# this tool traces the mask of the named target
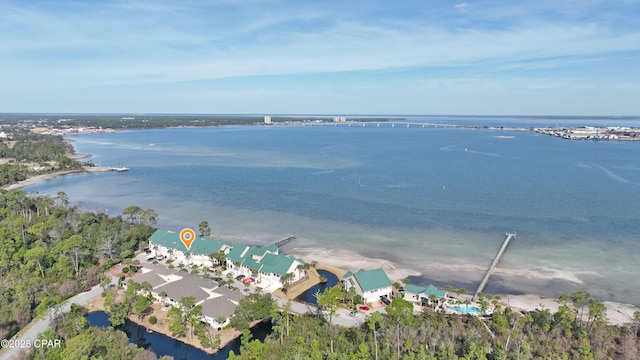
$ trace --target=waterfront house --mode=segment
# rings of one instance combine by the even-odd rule
[[[131,280],[139,283],[148,282],[151,286],[151,290],[147,293],[140,293],[140,295],[150,295],[154,300],[169,306],[180,307],[180,298],[191,296],[195,299],[195,305],[202,305],[202,311],[201,320],[218,329],[226,325],[233,314],[239,302],[245,296],[238,292],[225,287],[220,287],[218,283],[212,280],[205,279],[196,275],[174,269],[167,269],[161,266],[146,264],[142,269],[142,273],[128,279],[125,288]]]
[[[298,267],[304,263],[303,260],[290,256],[279,254],[279,248],[275,245],[270,245],[266,247],[258,247],[242,245],[235,245],[227,255],[227,268],[233,271],[235,276],[241,275],[254,278],[257,284],[264,288],[275,289],[283,287],[282,277],[287,274],[292,274],[289,281],[292,283],[303,278],[305,272]]]
[[[194,265],[211,267],[218,262],[209,255],[220,251],[226,254],[231,250],[233,244],[225,241],[214,239],[210,237],[197,237],[192,243],[190,249],[187,249],[180,239],[179,233],[172,231],[158,229],[149,239],[149,248],[154,256],[160,256],[174,260],[175,264]]]
[[[290,283],[300,280],[304,277],[304,271],[298,267],[305,263],[302,259],[280,254],[277,245],[271,245],[263,247],[250,246],[223,241],[207,237],[198,237],[191,243],[191,248],[187,249],[180,239],[179,233],[166,230],[158,230],[149,238],[149,248],[154,256],[162,256],[173,260],[175,265],[198,265],[210,267],[218,262],[209,255],[214,253],[221,252],[225,253],[227,270],[232,272],[234,276],[242,275],[246,277],[252,277],[259,286],[265,289],[274,290],[283,286],[282,277],[287,274],[292,274],[289,279]]]
[[[391,299],[392,295],[392,283],[385,271],[381,268],[370,270],[364,270],[362,269],[355,273],[347,272],[343,277],[343,282],[345,290],[347,291],[351,288],[355,288],[356,293],[362,297],[365,303],[372,303],[382,300],[380,298]]]
[[[221,329],[228,323],[230,318],[234,313],[239,302],[244,296],[240,292],[229,289],[225,287],[218,287],[213,292],[213,296],[200,304],[202,307],[202,320],[217,329]]]
[[[410,302],[423,306],[430,304],[432,299],[436,301],[446,298],[447,293],[443,290],[438,290],[434,285],[430,284],[426,287],[423,287],[410,284],[404,284],[404,299]]]
[[[192,296],[194,298],[196,303],[197,304],[213,296],[212,293],[218,287],[218,283],[211,280],[204,279],[199,276],[184,273],[181,279],[167,283],[159,287],[153,289],[155,293],[159,294],[164,292],[166,295],[165,303],[169,304],[173,306],[178,306],[180,298]]]

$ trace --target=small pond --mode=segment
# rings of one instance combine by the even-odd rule
[[[227,359],[231,350],[238,355],[240,346],[240,338],[235,339],[215,354],[209,354],[201,350],[160,333],[148,333],[145,328],[127,319],[124,325],[117,328],[128,335],[130,343],[136,344],[138,347],[148,348],[160,357],[166,355],[173,356],[175,360],[187,359],[190,360],[220,360]],[[105,327],[111,326],[108,318],[110,314],[101,311],[89,313],[86,318],[92,326]],[[254,339],[264,340],[271,331],[272,326],[271,322],[267,321],[258,324],[251,330]]]
[[[327,281],[326,283],[317,284],[307,290],[297,297],[296,300],[315,305],[317,305],[317,300],[315,294],[319,292],[323,292],[325,289],[330,288],[338,284],[338,277],[334,274],[328,271],[324,270],[317,270],[318,274],[326,277]]]

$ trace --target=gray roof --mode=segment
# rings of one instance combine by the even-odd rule
[[[148,270],[152,270],[155,273],[162,275],[168,275],[173,274],[179,271],[179,269],[178,268],[170,269],[165,266],[153,264],[151,263],[146,263],[142,266]]]
[[[159,276],[157,273],[153,272],[148,272],[128,279],[127,282],[134,281],[138,283],[142,283],[142,282],[146,281],[150,283],[152,288],[155,288],[161,285],[166,283],[166,280]]]
[[[207,280],[194,275],[180,272],[182,273],[177,274],[183,277],[180,279],[159,287],[153,290],[159,293],[163,291],[166,292],[168,297],[178,302],[183,297],[193,296],[196,300],[196,303],[201,301],[209,297],[209,294],[202,289],[212,289],[217,286],[217,283],[211,280]]]
[[[230,299],[225,296],[221,296],[219,297],[207,300],[201,304],[202,308],[202,314],[210,317],[214,319],[220,316],[229,317],[235,312],[236,306]]]
[[[215,288],[214,293],[220,294],[228,298],[237,302],[239,302],[243,297],[244,299],[244,295],[238,291],[230,289],[227,287],[220,286],[222,287]]]

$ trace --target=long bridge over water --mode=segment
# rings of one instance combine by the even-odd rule
[[[309,123],[305,123],[304,126],[337,127],[361,127],[392,128],[399,127],[410,128],[447,127],[457,127],[457,125],[445,124],[422,123],[410,122],[394,121],[390,122],[386,121],[382,122],[370,121],[366,122],[351,121],[347,122],[337,122],[333,123],[327,122]]]
[[[508,131],[531,131],[531,129],[522,127],[486,126],[456,124],[434,123],[426,123],[402,121],[349,121],[345,122],[306,122],[301,125],[304,126],[327,127],[342,127],[365,128],[436,128],[449,128],[472,129],[503,130]]]

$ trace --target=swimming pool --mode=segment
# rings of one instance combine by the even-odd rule
[[[456,305],[452,307],[453,311],[460,314],[467,314],[478,315],[482,314],[482,313],[481,309],[476,306],[468,305]]]

